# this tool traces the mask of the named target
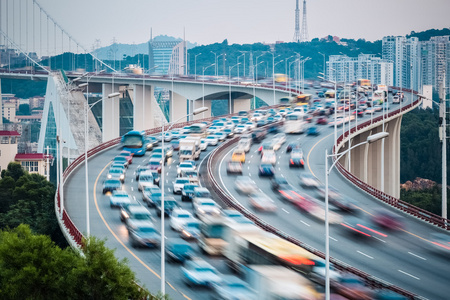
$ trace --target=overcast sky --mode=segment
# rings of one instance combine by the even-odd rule
[[[167,35],[182,38],[185,28],[187,40],[201,44],[210,44],[228,39],[228,43],[244,43],[285,41],[289,43],[293,39],[295,23],[295,0],[122,0],[37,0],[62,27],[84,46],[90,50],[96,39],[101,40],[101,46],[108,46],[114,37],[118,43],[140,43],[149,41],[151,27],[154,35]],[[309,38],[323,37],[329,34],[352,39],[364,38],[371,41],[377,40],[387,35],[405,35],[413,31],[421,31],[433,28],[440,29],[450,26],[450,0],[307,0],[307,23]],[[301,17],[303,0],[299,0]]]

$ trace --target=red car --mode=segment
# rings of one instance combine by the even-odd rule
[[[126,157],[126,158],[128,162],[128,164],[132,164],[132,162],[133,154],[131,152],[124,150],[122,151],[121,151],[119,155],[122,156]]]
[[[328,123],[328,119],[325,117],[319,117],[316,122],[316,124],[323,125],[327,125]]]

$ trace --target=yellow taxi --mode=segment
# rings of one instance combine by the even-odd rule
[[[244,163],[245,161],[245,153],[244,149],[235,149],[232,155],[231,161],[232,160],[233,162],[237,162]]]

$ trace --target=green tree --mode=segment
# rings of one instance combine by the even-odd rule
[[[12,177],[13,180],[16,181],[22,176],[26,173],[19,163],[13,162],[11,163],[9,163],[7,169],[2,170],[1,177],[4,178],[7,176]]]

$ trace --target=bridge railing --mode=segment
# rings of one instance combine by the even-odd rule
[[[415,206],[411,204],[391,196],[367,184],[352,174],[342,166],[341,162],[337,162],[336,167],[342,175],[356,186],[367,193],[384,202],[400,210],[418,218],[429,223],[444,229],[450,230],[448,219],[443,218],[424,209]],[[419,105],[422,100],[419,99],[411,103],[394,111],[388,113],[385,118],[390,118],[413,109]],[[350,130],[350,134],[360,131],[369,126],[383,120],[383,116],[379,116],[371,121],[367,121],[354,127]],[[349,137],[349,131],[338,137],[337,145],[341,145],[342,142]],[[410,94],[411,90],[407,89],[402,90]],[[417,95],[417,92],[413,91],[412,92]]]
[[[239,136],[225,142],[215,149],[210,155],[207,161],[207,173],[204,179],[206,181],[206,185],[211,188],[223,204],[238,211],[261,228],[307,250],[316,255],[322,258],[325,258],[325,254],[311,246],[285,233],[259,218],[254,214],[232,198],[220,185],[215,178],[215,172],[218,169],[214,167],[216,161],[220,161],[221,158],[231,146],[239,140]],[[375,289],[388,289],[412,299],[421,299],[416,295],[390,283],[386,282],[360,270],[331,257],[330,260],[338,269],[352,273],[361,278],[371,287]]]

